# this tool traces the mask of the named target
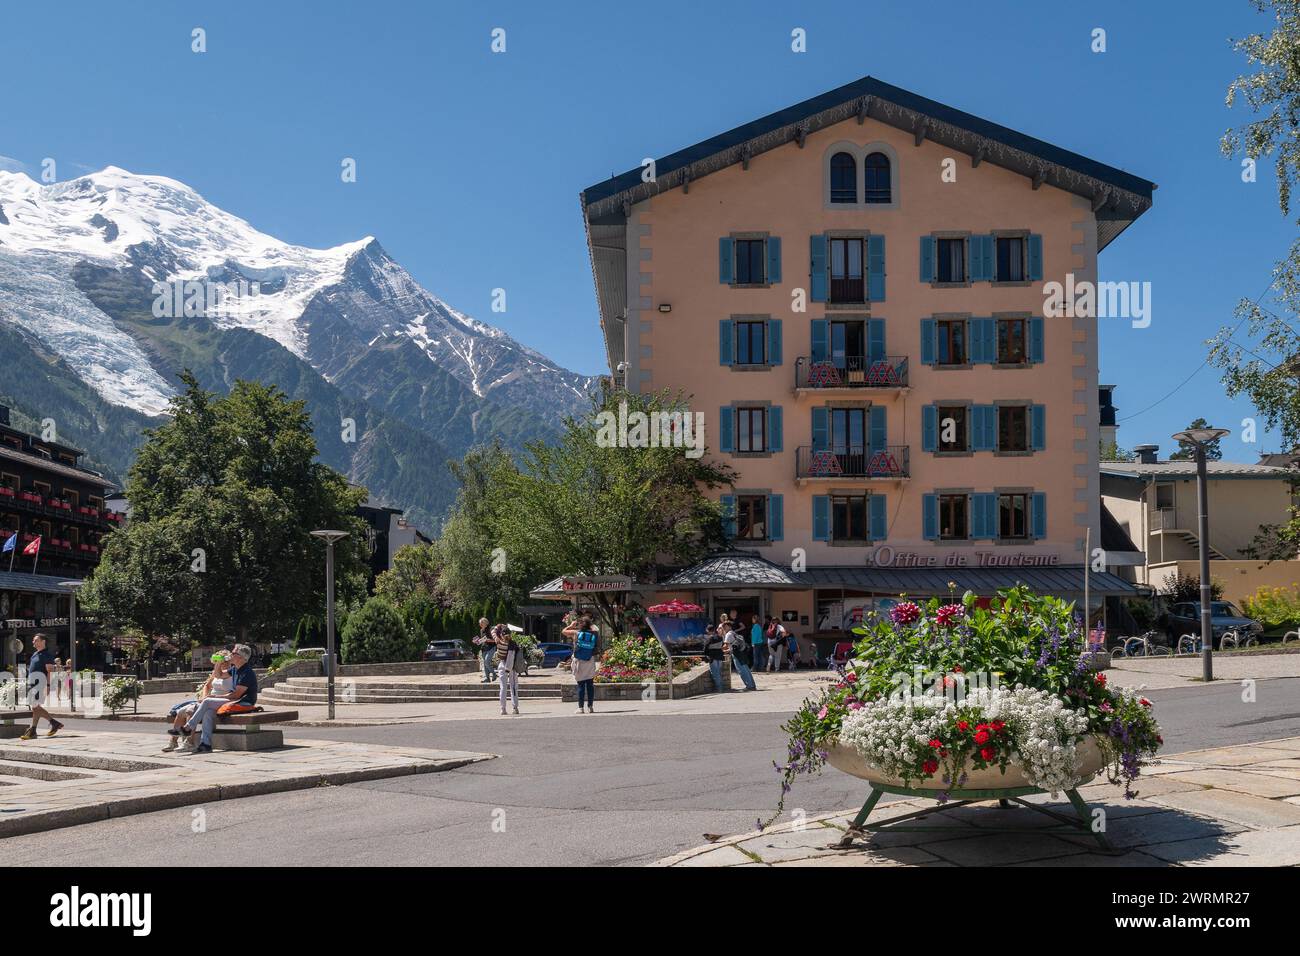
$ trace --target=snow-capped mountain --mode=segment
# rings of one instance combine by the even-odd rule
[[[385,441],[412,449],[427,437],[452,458],[477,442],[500,436],[511,446],[555,430],[562,416],[583,407],[596,379],[568,371],[498,329],[469,317],[422,288],[371,236],[323,251],[284,243],[212,204],[178,180],[112,168],[58,184],[41,185],[25,175],[0,170],[0,333],[13,337],[13,349],[53,362],[106,405],[148,417],[164,412],[181,369],[192,366],[209,387],[228,386],[234,377],[267,376],[296,397],[315,396],[322,455],[331,459],[321,426],[333,427],[330,416],[357,403],[370,427],[406,431]],[[410,504],[374,486],[374,463],[353,462],[360,449],[377,447],[372,436],[337,452],[345,472],[368,475],[377,498],[402,507]],[[94,435],[81,438],[93,451]]]

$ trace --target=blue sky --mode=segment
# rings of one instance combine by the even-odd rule
[[[127,5],[64,1],[54,6],[8,3],[0,11],[5,87],[0,153],[38,172],[43,157],[55,157],[61,179],[110,165],[177,178],[262,230],[305,246],[329,246],[372,234],[432,292],[580,372],[602,371],[603,355],[577,197],[580,189],[640,163],[867,74],[1157,181],[1155,207],[1101,255],[1101,279],[1152,281],[1154,323],[1142,331],[1114,319],[1101,325],[1101,380],[1116,384],[1123,446],[1152,441],[1172,451],[1169,435],[1199,415],[1233,430],[1224,457],[1248,461],[1274,441],[1243,445],[1235,434],[1252,407],[1224,397],[1216,371],[1208,367],[1152,409],[1205,359],[1204,341],[1231,318],[1236,300],[1258,296],[1297,230],[1279,213],[1271,167],[1262,163],[1256,184],[1241,183],[1239,166],[1217,151],[1223,129],[1246,119],[1224,108],[1224,89],[1245,65],[1226,40],[1271,26],[1246,0],[1199,0],[1181,3],[869,2],[853,6],[788,2],[535,3],[144,1]],[[507,288],[508,312],[490,312],[491,289]],[[339,181],[342,158],[357,159],[357,183]],[[807,30],[808,53],[791,53],[790,31]],[[490,53],[490,31],[505,28],[507,53]],[[190,52],[192,28],[206,29],[208,52]],[[1089,50],[1094,27],[1107,30],[1107,53]]]

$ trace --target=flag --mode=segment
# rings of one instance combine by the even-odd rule
[[[16,548],[18,534],[16,531],[7,538],[0,552],[1,553],[12,551]]]
[[[23,550],[23,555],[35,555],[39,552],[42,540],[42,536],[39,535],[26,545]]]

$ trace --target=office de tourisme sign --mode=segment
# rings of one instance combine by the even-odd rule
[[[967,551],[955,551],[944,554],[920,553],[897,550],[887,545],[882,545],[868,552],[865,560],[867,565],[877,567],[909,568],[946,567],[1008,567],[1053,566],[1060,562],[1056,554],[1035,554],[1031,552]]]

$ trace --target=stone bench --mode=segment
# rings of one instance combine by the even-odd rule
[[[276,711],[262,710],[248,713],[217,715],[212,738],[213,749],[240,751],[256,751],[283,747],[283,732],[278,729],[264,729],[264,725],[298,720],[298,711]]]
[[[20,737],[30,724],[33,713],[29,710],[0,710],[0,739],[10,739]]]

